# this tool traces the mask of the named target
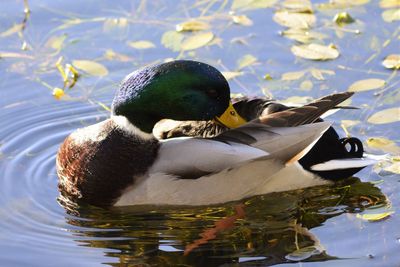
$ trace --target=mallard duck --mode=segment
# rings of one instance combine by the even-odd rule
[[[110,118],[97,124],[76,130],[65,139],[57,154],[57,171],[59,178],[59,189],[63,197],[76,202],[83,202],[98,206],[114,206],[152,204],[183,205],[207,205],[239,200],[256,195],[324,184],[331,182],[301,168],[296,163],[331,126],[328,122],[315,122],[324,113],[351,96],[351,92],[339,93],[324,97],[304,106],[262,115],[248,122],[238,114],[230,101],[230,91],[228,83],[219,71],[210,65],[199,62],[180,60],[147,67],[133,72],[124,79],[116,93],[112,105],[112,114]],[[230,129],[209,138],[191,137],[181,137],[159,140],[152,133],[155,123],[165,118],[183,121],[206,121],[214,119],[218,123]],[[371,163],[358,158],[351,161],[350,167],[360,168]]]

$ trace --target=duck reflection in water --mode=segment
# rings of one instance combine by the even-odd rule
[[[288,262],[334,260],[339,258],[330,255],[310,229],[320,226],[329,219],[344,214],[358,213],[371,208],[384,207],[389,202],[381,190],[370,183],[362,182],[357,178],[353,177],[337,183],[333,186],[321,186],[254,197],[241,202],[230,203],[218,206],[178,208],[171,207],[133,206],[105,209],[89,206],[78,206],[65,201],[60,198],[60,202],[67,211],[66,221],[73,227],[72,231],[79,245],[113,250],[113,252],[105,252],[106,257],[110,257],[109,266],[217,266],[236,263],[265,266]]]

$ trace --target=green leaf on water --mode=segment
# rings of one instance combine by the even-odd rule
[[[104,76],[108,75],[108,71],[106,67],[103,65],[97,62],[89,60],[73,60],[72,63],[75,67],[91,75],[96,76]]]
[[[326,46],[318,44],[312,43],[311,44],[305,45],[296,45],[292,46],[291,50],[294,55],[307,59],[314,60],[329,60],[337,58],[339,56],[339,52],[335,46],[333,45]]]
[[[241,15],[237,16],[232,16],[232,19],[235,24],[241,24],[239,25],[249,26],[253,25],[253,23],[251,19],[250,19],[245,15]]]
[[[206,45],[214,38],[214,34],[211,32],[201,32],[190,36],[183,40],[181,47],[182,50],[192,50],[197,49]]]
[[[154,48],[156,47],[155,44],[150,41],[145,40],[142,40],[138,41],[130,41],[126,43],[131,47],[135,48],[136,49],[145,49]]]
[[[392,22],[400,20],[400,9],[391,9],[387,10],[382,13],[382,17],[385,22]]]
[[[192,20],[193,21],[189,21],[181,23],[176,25],[176,30],[177,32],[192,31],[197,31],[206,30],[210,28],[210,25],[207,23],[202,21],[198,21]]]
[[[387,56],[382,63],[385,68],[392,69],[400,69],[400,54],[392,54],[388,56]]]
[[[231,9],[235,10],[240,9],[245,10],[249,10],[263,8],[267,8],[272,6],[279,0],[234,0],[232,4]]]
[[[374,124],[383,124],[396,122],[400,121],[400,107],[395,107],[397,108],[391,108],[379,111],[374,114],[368,118],[367,122]]]
[[[239,72],[227,71],[223,71],[222,74],[225,78],[227,80],[229,80],[240,76],[243,75],[243,72]]]
[[[341,26],[345,24],[349,24],[355,22],[355,20],[351,17],[349,13],[345,12],[341,12],[337,14],[336,14],[333,20],[337,25]]]
[[[170,49],[175,52],[177,52],[181,50],[182,42],[184,38],[184,35],[175,31],[167,31],[162,35],[161,42],[166,48]]]
[[[245,55],[237,61],[237,63],[238,69],[242,69],[251,65],[252,65],[257,62],[257,58],[250,54],[247,54]]]
[[[383,220],[387,218],[392,214],[395,212],[393,211],[386,211],[388,212],[378,213],[371,213],[361,214],[357,214],[356,217],[362,219],[362,220],[371,221],[378,221]]]
[[[370,79],[366,79],[357,81],[350,85],[350,86],[348,89],[348,91],[353,92],[358,92],[371,90],[378,89],[382,87],[386,84],[385,80],[372,78]]]
[[[297,80],[301,78],[305,75],[305,71],[300,71],[296,72],[289,72],[282,74],[282,75],[281,79],[285,81]]]
[[[315,24],[316,20],[316,18],[314,14],[310,13],[298,13],[290,12],[286,10],[281,10],[283,11],[278,11],[275,13],[273,17],[274,21],[283,26],[285,26],[291,28],[300,28],[307,29],[311,27]]]

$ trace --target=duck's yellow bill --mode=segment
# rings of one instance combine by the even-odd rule
[[[228,107],[222,115],[214,118],[215,121],[229,128],[235,128],[240,126],[246,123],[247,121],[241,117],[238,113],[234,108],[231,102],[230,102]]]

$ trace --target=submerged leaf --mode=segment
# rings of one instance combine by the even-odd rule
[[[313,77],[318,80],[325,80],[324,76],[323,75],[323,74],[334,75],[335,75],[335,72],[331,70],[318,69],[312,68],[314,69],[310,69],[310,72]]]
[[[241,15],[239,16],[232,16],[232,19],[234,23],[246,26],[250,26],[254,24],[253,23],[251,19],[250,19],[245,15]]]
[[[245,55],[237,61],[238,70],[246,67],[252,65],[257,62],[257,58],[250,54],[247,54]]]
[[[130,46],[136,49],[144,49],[155,48],[155,44],[150,41],[145,40],[142,40],[133,42],[131,41],[126,43]]]
[[[285,26],[291,28],[306,28],[306,29],[311,27],[315,24],[316,20],[316,18],[314,14],[310,13],[293,13],[286,10],[282,10],[275,13],[273,17],[274,21],[283,26]]]
[[[389,69],[400,69],[400,54],[392,54],[388,56],[387,56],[382,63],[384,67],[388,68]]]
[[[289,28],[289,29],[282,32],[281,34],[286,37],[290,39],[292,39],[302,43],[309,43],[314,40],[322,40],[328,37],[327,35],[307,29],[299,28]]]
[[[394,213],[394,211],[389,211],[387,212],[379,213],[361,214],[357,214],[356,217],[364,220],[371,221],[379,221],[385,219],[390,216],[390,215]]]
[[[282,75],[281,79],[285,81],[297,80],[301,78],[305,75],[305,71],[300,71],[296,72],[289,72],[282,74]]]
[[[400,108],[398,107],[396,108],[391,108],[379,111],[380,112],[377,112],[368,118],[367,122],[374,124],[383,124],[396,122],[400,121]]]
[[[53,36],[46,42],[45,47],[47,47],[51,48],[55,50],[59,50],[61,49],[64,42],[67,37],[67,35],[65,34],[58,36]]]
[[[96,76],[104,76],[108,75],[108,71],[106,67],[103,65],[97,62],[89,60],[73,60],[72,63],[75,67],[84,71],[91,75]]]
[[[192,50],[197,49],[206,45],[214,38],[214,34],[211,32],[200,32],[202,33],[198,33],[187,38],[182,42],[181,49],[184,50]]]
[[[165,47],[171,49],[171,50],[176,52],[181,50],[182,42],[184,38],[184,35],[175,31],[167,31],[162,35],[161,42]]]
[[[303,45],[296,45],[292,46],[291,50],[294,55],[307,59],[316,60],[328,60],[337,58],[339,56],[339,52],[336,47],[332,45],[327,46],[311,43],[313,44]]]
[[[176,25],[176,30],[177,32],[190,31],[198,31],[205,30],[210,28],[210,26],[208,23],[201,21],[188,21]]]
[[[1,33],[0,32],[0,37],[6,37],[19,32],[23,29],[24,25],[25,24],[19,23],[21,24],[15,24],[7,30]]]
[[[350,85],[350,86],[348,89],[348,91],[352,92],[356,92],[372,90],[381,88],[382,87],[386,84],[385,80],[379,79],[375,79],[371,78],[373,79],[366,79],[357,81]]]

